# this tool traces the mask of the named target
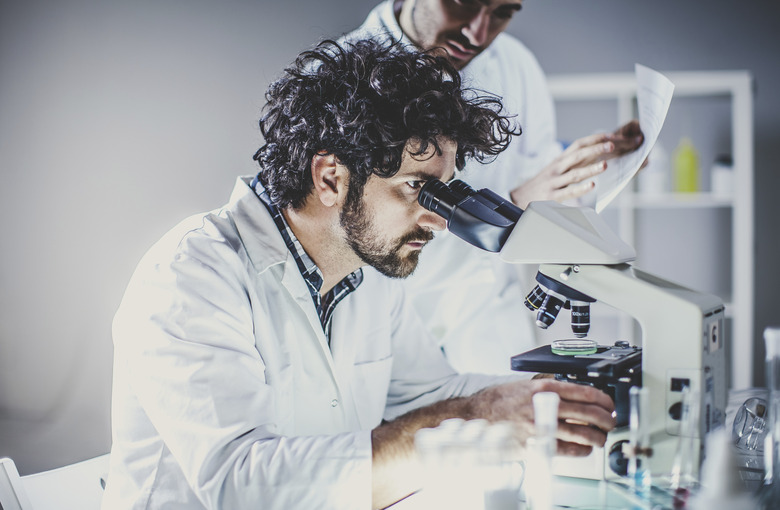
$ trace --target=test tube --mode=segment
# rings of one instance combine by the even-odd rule
[[[483,479],[481,484],[484,488],[484,510],[517,510],[518,494],[523,478],[523,468],[519,461],[519,446],[513,424],[506,422],[497,422],[487,427],[478,445],[481,455],[482,475]]]
[[[649,439],[650,435],[649,424],[649,392],[647,388],[633,386],[629,391],[630,414],[629,419],[629,443],[630,451],[629,458],[628,473],[637,494],[648,496],[651,489],[652,480],[649,465],[649,458],[652,454]]]
[[[769,428],[764,440],[764,480],[761,488],[762,500],[766,508],[772,508],[780,499],[780,327],[769,327],[764,330],[764,337],[766,352],[766,379],[769,392],[768,401],[768,416]]]
[[[461,504],[471,508],[481,508],[482,489],[473,482],[474,474],[480,468],[476,462],[475,447],[475,437],[479,437],[487,422],[483,420],[468,421],[458,418],[442,420],[438,427],[418,430],[415,435],[415,447],[425,468],[424,491],[423,500],[433,502],[445,508],[454,508]]]
[[[526,496],[530,510],[549,510],[553,509],[552,496],[552,461],[557,449],[558,408],[560,399],[558,393],[548,392],[540,392],[533,396],[535,430],[535,436],[527,440],[528,459],[528,470],[526,476]]]
[[[675,504],[683,507],[689,495],[691,487],[695,481],[693,461],[695,457],[695,439],[697,435],[696,426],[698,422],[698,392],[691,390],[688,385],[682,388],[682,409],[680,425],[680,432],[677,449],[670,479],[670,486],[674,494]]]
[[[533,396],[535,432],[536,437],[545,442],[548,449],[549,456],[551,457],[555,454],[557,445],[558,409],[560,398],[558,394],[553,392],[541,392]]]

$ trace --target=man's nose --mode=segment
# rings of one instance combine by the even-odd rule
[[[437,214],[427,210],[423,208],[423,212],[420,217],[418,221],[418,225],[423,228],[435,231],[441,231],[446,229],[447,225],[446,220]]]
[[[468,38],[470,44],[474,46],[481,46],[486,42],[490,18],[490,13],[488,12],[486,7],[482,7],[478,13],[466,24],[463,30],[464,35]]]

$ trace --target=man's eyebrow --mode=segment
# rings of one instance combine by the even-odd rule
[[[423,171],[415,171],[409,173],[404,176],[404,178],[414,178],[418,180],[423,180],[427,181],[432,180],[440,180],[439,176]],[[447,183],[455,179],[456,174],[453,172],[452,176],[447,180],[443,182]]]
[[[496,9],[507,10],[511,10],[516,12],[521,10],[522,8],[522,4],[502,4],[504,5],[497,6]],[[488,2],[485,1],[484,3],[488,6]]]

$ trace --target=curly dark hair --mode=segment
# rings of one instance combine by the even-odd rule
[[[494,158],[508,146],[513,135],[521,133],[502,112],[502,105],[498,97],[463,88],[459,73],[445,57],[415,50],[393,41],[366,39],[341,44],[328,39],[300,55],[268,89],[260,127],[265,143],[254,156],[261,168],[258,177],[277,206],[300,208],[313,187],[310,168],[313,155],[322,152],[333,155],[350,170],[349,195],[359,194],[371,174],[391,178],[399,169],[408,140],[418,142],[414,156],[423,155],[431,144],[441,154],[436,137],[444,137],[457,143],[456,167],[462,169],[468,157],[483,162]]]

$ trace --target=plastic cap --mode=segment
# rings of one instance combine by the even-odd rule
[[[767,327],[764,331],[764,337],[766,353],[766,359],[769,360],[780,356],[780,327]]]

